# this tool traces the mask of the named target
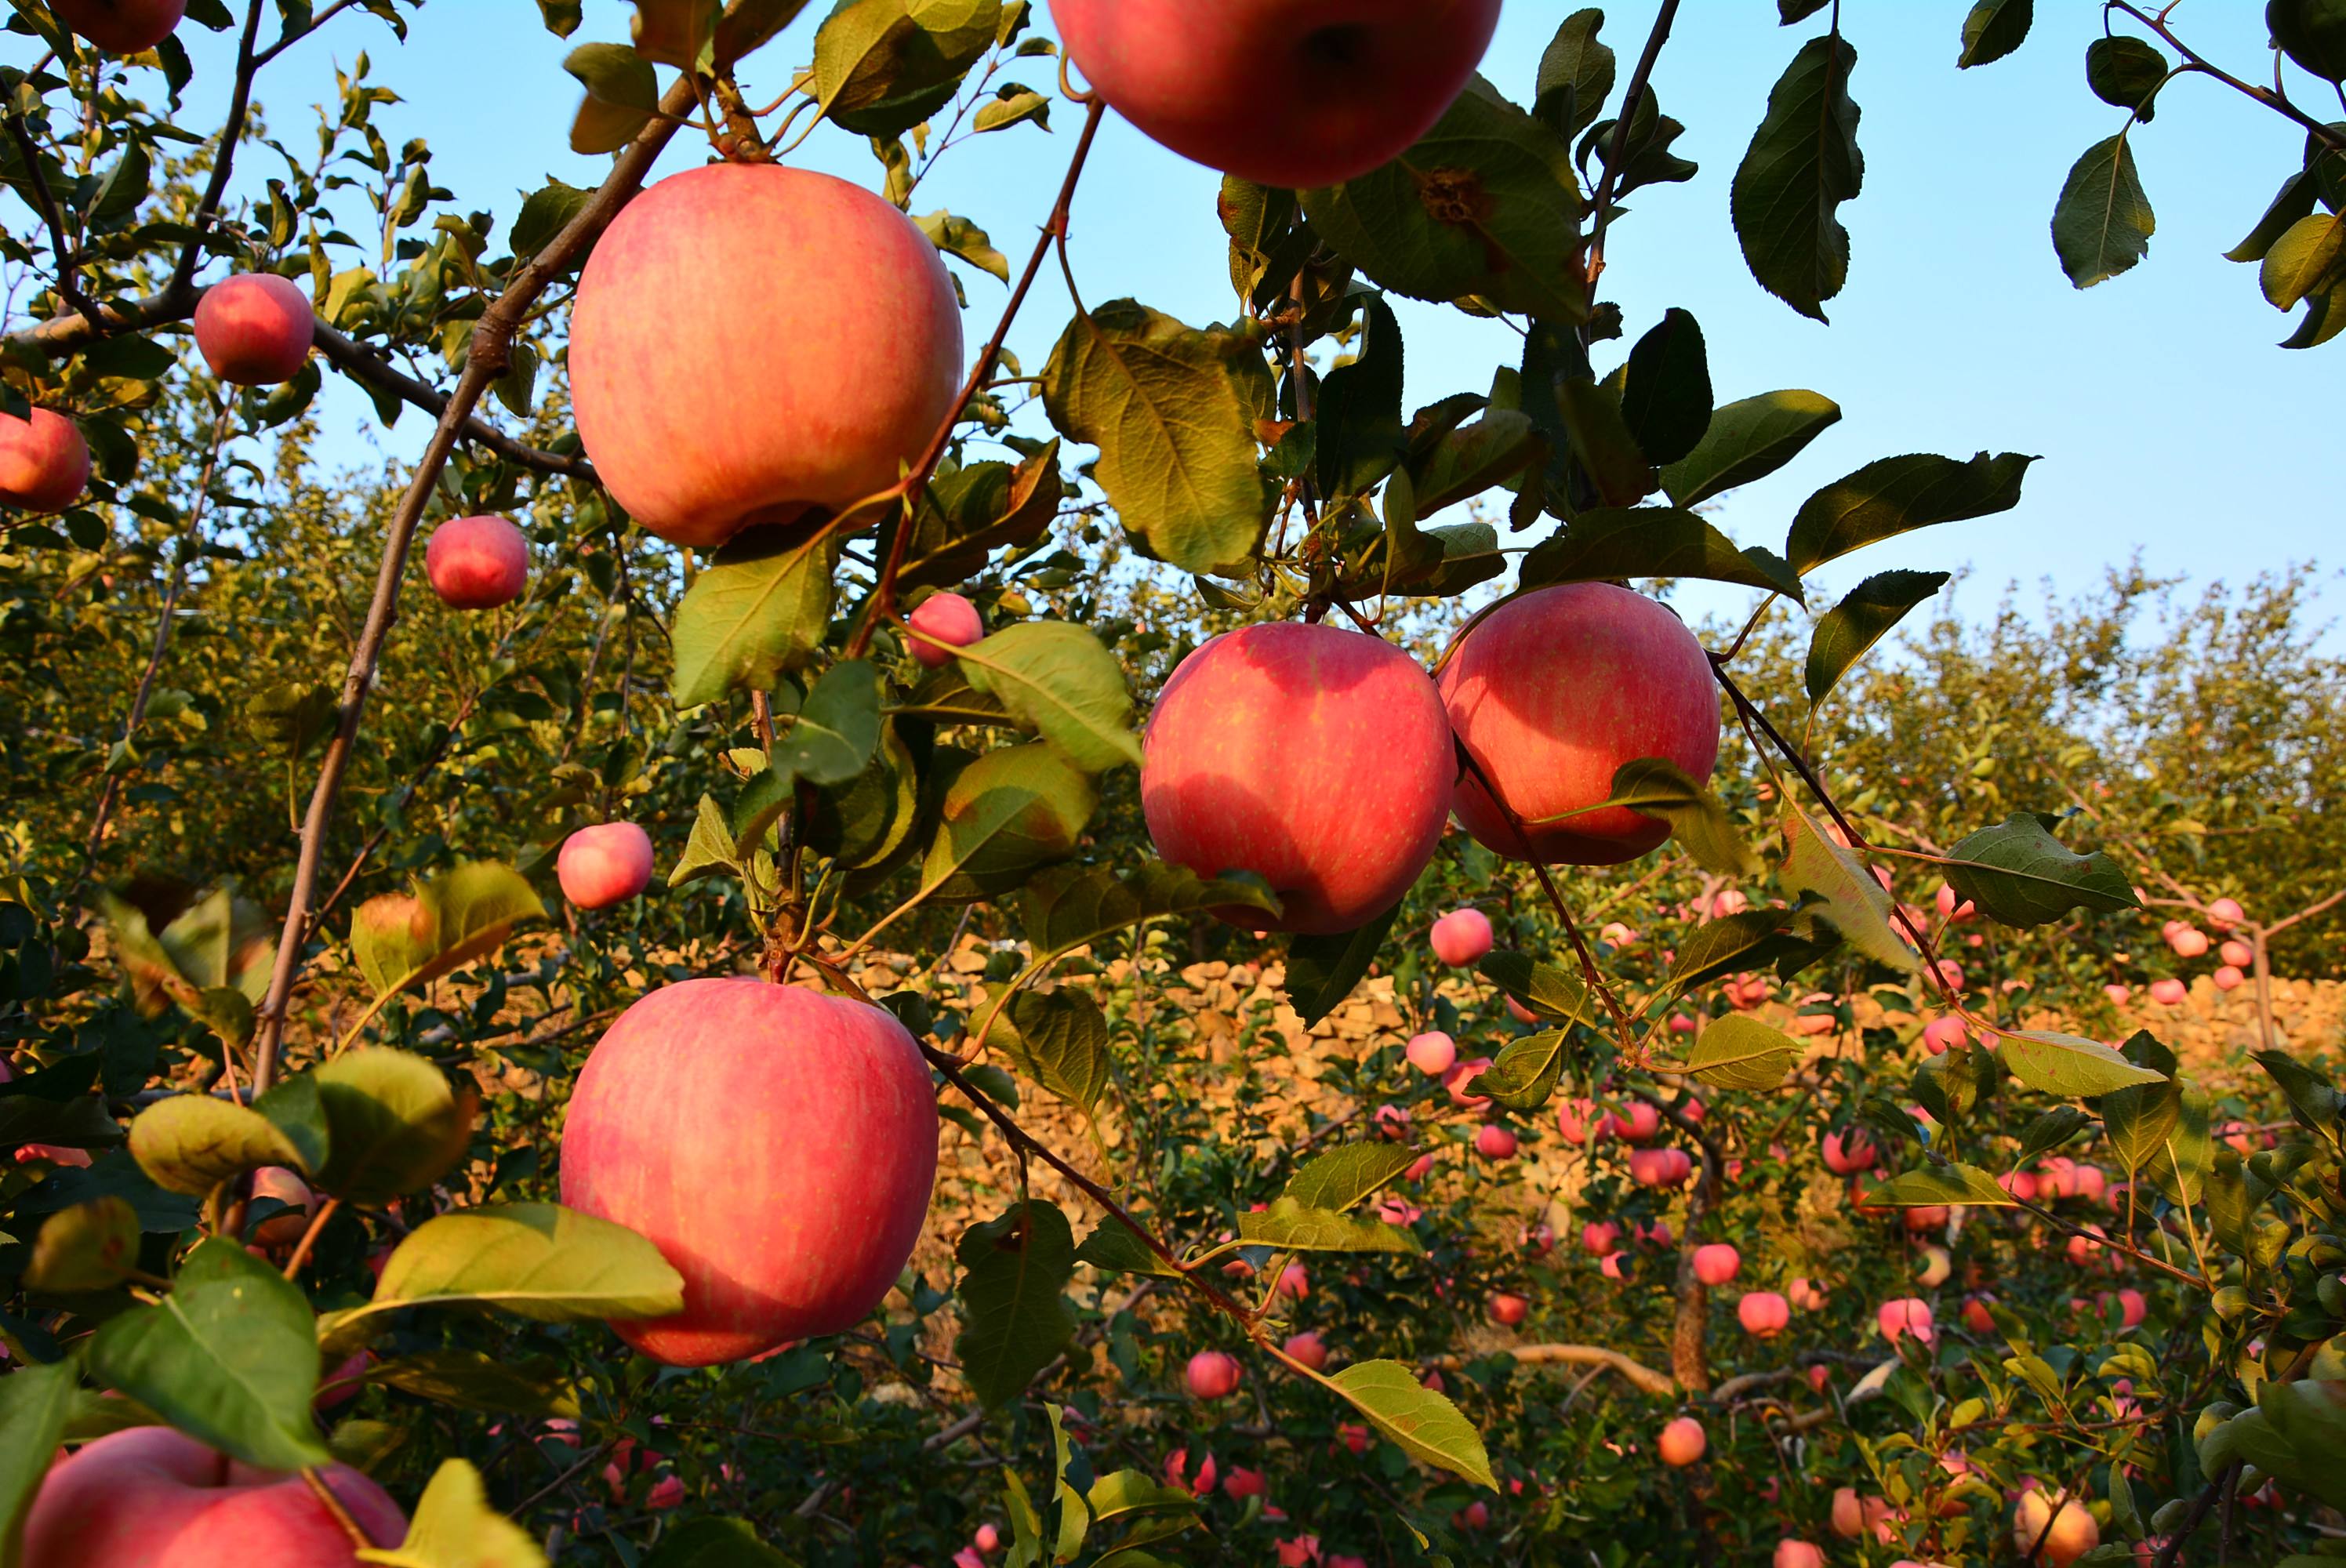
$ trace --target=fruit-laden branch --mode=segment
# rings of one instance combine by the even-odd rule
[[[412,539],[455,442],[483,394],[505,368],[514,334],[531,305],[635,193],[696,98],[688,74],[671,85],[662,100],[663,110],[616,159],[611,173],[573,219],[512,280],[477,323],[464,369],[391,525],[363,629],[347,670],[337,728],[328,746],[301,830],[299,855],[270,985],[260,1011],[252,1090],[257,1096],[274,1081],[293,980],[299,965],[333,805],[354,748],[365,705],[393,621]]]
[[[232,88],[229,114],[220,134],[211,175],[191,220],[191,232],[178,259],[166,292],[184,293],[190,286],[201,258],[208,231],[218,217],[245,124],[252,82],[259,67],[254,49],[263,0],[250,0],[240,38],[237,70]]]
[[[949,448],[953,433],[969,402],[992,378],[1010,329],[1034,283],[1055,239],[1064,240],[1074,194],[1106,109],[1105,100],[1095,98],[1088,103],[1086,120],[1053,209],[992,336],[982,350],[953,406],[932,438],[928,449],[901,484],[901,509],[889,552],[868,606],[852,634],[843,655],[848,660],[861,657],[877,626],[895,615],[895,582],[905,556],[924,488]]]

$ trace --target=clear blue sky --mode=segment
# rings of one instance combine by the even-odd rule
[[[1761,293],[1742,265],[1728,219],[1728,184],[1776,75],[1822,20],[1780,29],[1766,0],[1690,0],[1654,78],[1663,107],[1689,127],[1678,149],[1702,165],[1694,182],[1642,190],[1614,233],[1604,291],[1625,307],[1632,338],[1669,305],[1690,309],[1704,325],[1719,397],[1809,386],[1839,401],[1846,419],[1785,472],[1731,495],[1717,520],[1741,543],[1780,546],[1791,511],[1810,490],[1872,458],[1905,451],[2041,453],[2017,512],[1888,544],[1823,571],[1831,594],[1887,565],[1977,568],[1964,606],[1977,615],[2009,580],[2083,590],[2137,551],[2154,572],[2235,579],[2327,555],[2329,604],[2339,605],[2339,392],[2346,343],[2301,353],[2274,347],[2290,325],[2259,296],[2254,269],[2223,260],[2298,159],[2300,137],[2277,117],[2210,81],[2178,81],[2134,142],[2159,221],[2148,260],[2133,273],[2081,294],[2059,272],[2047,237],[2050,207],[2072,160],[2122,117],[2085,91],[2082,51],[2100,31],[2098,5],[2043,5],[2025,47],[1991,67],[1954,69],[1963,0],[1849,7],[1867,186],[1841,213],[1852,235],[1851,281],[1821,326]],[[376,78],[405,99],[375,116],[387,138],[428,137],[439,182],[506,220],[546,175],[592,185],[606,163],[569,153],[566,131],[579,95],[531,0],[435,0],[414,16],[404,49],[374,19],[343,17],[272,66],[259,92],[274,132],[300,148],[334,65],[370,49]],[[1212,174],[1158,148],[1111,116],[1076,203],[1073,258],[1087,299],[1127,293],[1195,323],[1232,315]],[[916,211],[944,206],[980,223],[1016,263],[1048,209],[1079,117],[1062,104],[1054,133],[1019,127],[950,154],[916,196]],[[1411,405],[1487,384],[1492,365],[1519,352],[1513,332],[1441,308],[1404,306]],[[2183,36],[2251,80],[2269,73],[2260,7],[2245,0],[2195,0],[2176,13]],[[1509,0],[1484,71],[1509,96],[1527,103],[1538,56],[1568,6],[1556,0]],[[366,402],[346,389],[326,406],[336,453],[412,453],[425,431],[413,412],[389,437],[371,436]],[[777,96],[809,54],[822,1],[744,69],[753,101]],[[1011,341],[1035,365],[1069,316],[1064,289],[1047,269]],[[200,70],[189,123],[214,126],[230,41],[184,26]],[[824,127],[799,159],[875,186],[880,171],[861,140]],[[1604,33],[1627,75],[1657,6],[1646,0],[1612,8]],[[966,270],[972,343],[990,330],[1006,290]],[[626,37],[624,0],[588,0],[577,42]],[[1049,92],[1052,61],[1033,60],[1012,74]],[[682,137],[663,167],[686,168],[705,156]]]

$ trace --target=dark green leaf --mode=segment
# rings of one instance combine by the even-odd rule
[[[1523,560],[1518,581],[1525,590],[1566,582],[1600,581],[1631,577],[1695,577],[1760,588],[1800,600],[1801,585],[1770,557],[1762,561],[1741,550],[1703,517],[1675,507],[1597,508],[1580,514],[1562,534],[1534,548]]]
[[[2171,1081],[2119,1089],[2103,1096],[2098,1106],[2104,1121],[2106,1145],[2131,1178],[2134,1173],[2150,1165],[2179,1125],[2182,1102],[2182,1086]]]
[[[1395,467],[1405,452],[1402,414],[1403,346],[1398,322],[1381,295],[1365,294],[1356,360],[1331,372],[1322,380],[1316,412],[1316,464],[1319,487],[1323,497],[1362,495],[1374,489]]]
[[[987,1044],[1004,1053],[1019,1071],[1089,1116],[1109,1080],[1108,1026],[1097,1003],[1086,992],[1065,986],[1047,993],[1022,992],[995,1016]]]
[[[966,72],[994,44],[1001,9],[997,4],[927,5],[910,0],[847,0],[830,14],[815,35],[811,87],[825,115],[856,135],[886,137],[904,134],[949,103]]]
[[[19,1565],[25,1522],[34,1498],[64,1435],[79,1380],[75,1363],[68,1360],[45,1365],[27,1363],[0,1380],[0,1564]]]
[[[1823,321],[1822,301],[1837,296],[1845,281],[1849,259],[1849,235],[1836,215],[1840,204],[1859,195],[1864,165],[1855,137],[1861,113],[1847,91],[1857,51],[1839,36],[1828,35],[1805,43],[1770,94],[1768,109],[1732,181],[1730,212],[1747,263],[1761,286],[1805,315]]]
[[[1846,672],[1917,605],[1933,596],[1951,579],[1947,573],[1897,570],[1878,574],[1862,582],[1814,626],[1806,662],[1805,686],[1812,706],[1821,702]]]
[[[933,480],[924,492],[923,505],[898,577],[900,587],[954,584],[983,570],[991,552],[1000,547],[1029,545],[1044,536],[1065,495],[1058,466],[1060,443],[1055,440],[1015,467],[996,462],[968,464]]]
[[[597,43],[580,46],[565,58],[565,69],[581,82],[588,94],[577,112],[569,141],[572,151],[589,156],[613,152],[627,145],[650,122],[658,104],[658,88],[652,64],[626,46]]]
[[[1957,64],[1963,68],[1991,63],[2012,54],[2025,39],[2033,20],[2033,0],[1976,0],[1961,29],[1963,45]]]
[[[2016,1169],[2060,1148],[2090,1125],[2092,1118],[2074,1105],[2055,1105],[2034,1118],[2023,1131],[2018,1152],[2014,1158]],[[2120,1095],[2140,1093],[2140,1089],[2117,1091]],[[1984,1055],[1988,1053],[1966,1053]]]
[[[2227,259],[2239,262],[2260,261],[2275,244],[2299,219],[2311,214],[2320,193],[2320,183],[2311,169],[2302,169],[2287,178],[2257,224],[2240,243],[2226,253]]]
[[[1617,70],[1614,50],[1596,40],[1605,16],[1594,7],[1578,10],[1565,18],[1543,55],[1535,80],[1535,116],[1567,142],[1599,117],[1613,86]]]
[[[2131,269],[2146,255],[2156,219],[2140,181],[2125,132],[2094,144],[2074,165],[2056,200],[2051,229],[2054,245],[2064,270],[2076,288],[2085,289]]]
[[[1671,993],[1680,993],[1729,974],[1765,967],[1786,954],[1802,950],[1808,945],[1786,929],[1784,911],[1762,908],[1712,919],[1682,933],[1666,987]]]
[[[2169,67],[2166,57],[2153,46],[2133,36],[2113,35],[2093,40],[2086,53],[2086,71],[2089,89],[2105,103],[2133,112],[2146,123],[2154,117],[2154,96],[2168,78]]]
[[[1352,932],[1328,935],[1298,935],[1290,943],[1285,968],[1285,985],[1289,1000],[1308,1028],[1317,1023],[1343,1001],[1364,975],[1401,911],[1399,905]]]
[[[2024,812],[2014,814],[2000,825],[1971,833],[1953,847],[1944,873],[1958,893],[1996,921],[2019,928],[2046,925],[2079,907],[2105,913],[2139,907],[2129,881],[2105,851],[2081,856],[2060,843],[2049,830],[2058,819]]]
[[[2035,457],[2008,453],[1993,457],[1982,451],[1967,463],[1933,454],[1909,454],[1875,461],[1816,492],[1802,504],[1788,534],[1785,556],[1801,573],[1869,545],[1920,528],[2008,511],[2019,503],[2024,474]]]
[[[761,1542],[750,1523],[740,1518],[699,1518],[663,1533],[657,1547],[643,1560],[642,1568],[795,1568],[794,1560]]]
[[[1841,416],[1839,405],[1813,392],[1789,390],[1760,394],[1719,406],[1712,414],[1699,443],[1683,458],[1665,467],[1662,476],[1664,488],[1677,506],[1691,508],[1703,500],[1762,477],[1784,465]]]
[[[1713,793],[1675,764],[1658,758],[1638,758],[1623,764],[1615,772],[1606,807],[1624,807],[1669,822],[1673,838],[1703,869],[1727,876],[1757,876],[1763,868],[1759,857],[1744,841],[1723,805]],[[1542,823],[1565,820],[1561,817],[1539,819]]]
[[[1553,1095],[1561,1074],[1568,1030],[1549,1029],[1509,1040],[1500,1050],[1491,1067],[1477,1074],[1464,1086],[1468,1094],[1487,1097],[1508,1110],[1523,1113],[1536,1111]]]
[[[944,901],[964,901],[1005,892],[1022,884],[1037,867],[1070,858],[1099,801],[1093,781],[1048,745],[1035,743],[990,751],[964,767],[944,789],[937,833],[923,862],[922,885]]]
[[[1627,507],[1652,492],[1660,480],[1632,434],[1616,392],[1586,375],[1566,373],[1556,376],[1554,384],[1557,412],[1571,455],[1601,502],[1607,506]]]
[[[1062,1292],[1072,1277],[1075,1253],[1072,1233],[1065,1216],[1050,1203],[1032,1200],[1015,1205],[999,1218],[970,1227],[956,1247],[956,1257],[964,1271],[958,1288],[967,1320],[954,1342],[954,1354],[970,1386],[988,1408],[998,1407],[1017,1397],[1035,1375],[1066,1349],[1076,1328],[1075,1310]]]
[[[534,258],[576,216],[593,192],[553,179],[525,199],[507,237],[515,257],[525,259]]]
[[[1548,456],[1548,444],[1530,417],[1519,411],[1492,409],[1473,423],[1448,428],[1412,454],[1408,469],[1420,519],[1523,476],[1537,476],[1545,468]]]
[[[418,1350],[367,1368],[365,1380],[451,1407],[488,1413],[576,1420],[580,1410],[576,1387],[566,1379],[558,1380],[474,1350],[450,1348]]]
[[[871,664],[855,659],[832,666],[816,682],[789,729],[776,739],[769,770],[801,778],[819,785],[842,784],[861,775],[878,746],[881,726],[881,678]]]
[[[1580,973],[1536,962],[1523,952],[1502,949],[1486,954],[1477,965],[1478,972],[1543,1021],[1596,1023],[1601,1015]]]
[[[2346,1096],[2310,1069],[2286,1054],[2275,1050],[2252,1053],[2253,1058],[2284,1092],[2297,1119],[2310,1130],[2334,1140],[2337,1135],[2341,1116],[2346,1115]]]
[[[1627,361],[1620,409],[1630,433],[1648,463],[1663,465],[1678,463],[1698,450],[1712,419],[1712,390],[1703,334],[1691,313],[1674,308],[1636,344]]]
[[[1020,912],[1032,952],[1037,961],[1090,943],[1153,918],[1227,911],[1254,910],[1277,914],[1280,901],[1259,877],[1243,873],[1222,879],[1207,879],[1187,868],[1150,860],[1122,877],[1108,866],[1055,868],[1038,874],[1021,893]]]
[[[1160,1257],[1123,1223],[1113,1217],[1105,1217],[1086,1237],[1076,1254],[1076,1259],[1108,1272],[1135,1273],[1156,1278],[1177,1279],[1186,1278],[1181,1270]]]

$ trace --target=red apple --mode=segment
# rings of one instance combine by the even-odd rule
[[[1329,1357],[1329,1350],[1317,1332],[1307,1330],[1290,1336],[1282,1347],[1288,1356],[1315,1370],[1324,1368]]]
[[[1760,1339],[1772,1338],[1788,1327],[1790,1308],[1785,1298],[1777,1292],[1749,1292],[1737,1302],[1738,1321],[1749,1334]]]
[[[1962,1311],[1962,1319],[1966,1329],[1976,1334],[1988,1334],[1995,1331],[1995,1324],[1989,1308],[1996,1298],[1990,1295],[1981,1294],[1966,1297]]]
[[[1488,1300],[1488,1312],[1493,1320],[1502,1326],[1514,1327],[1522,1323],[1528,1315],[1529,1304],[1527,1298],[1511,1293],[1495,1293]]]
[[[2218,947],[2218,955],[2224,964],[2245,970],[2253,967],[2255,951],[2248,942],[2236,939],[2228,939]]]
[[[1190,0],[1053,0],[1052,14],[1068,56],[1096,92],[1147,135],[1181,156],[1261,184],[1292,188],[1334,185],[1368,172],[1397,157],[1435,123],[1467,83],[1491,39],[1500,11],[1500,0],[1229,0],[1200,9]]]
[[[252,1199],[270,1199],[288,1206],[252,1227],[249,1239],[263,1247],[293,1247],[300,1241],[316,1207],[317,1198],[306,1182],[295,1172],[284,1166],[268,1166],[253,1171],[251,1195]]]
[[[2218,992],[2228,992],[2245,983],[2246,976],[2239,968],[2229,964],[2226,964],[2218,968],[2211,976],[2211,982]]]
[[[2168,940],[2171,949],[2183,958],[2195,958],[2202,956],[2209,950],[2210,942],[2206,933],[2188,925],[2181,925],[2168,933]]]
[[[0,412],[0,504],[36,513],[58,512],[73,504],[85,491],[91,473],[91,456],[81,433],[71,420],[46,409],[33,408],[28,421]]]
[[[624,1340],[667,1365],[705,1365],[743,1359],[789,1340],[840,1332],[866,1316],[896,1281],[924,1222],[935,1168],[937,1115],[927,1065],[895,1017],[871,1004],[747,979],[697,979],[662,987],[633,1004],[597,1044],[576,1083],[562,1139],[561,1202],[648,1236],[685,1278],[683,1310],[663,1319],[613,1325]]]
[[[1267,1494],[1267,1481],[1261,1471],[1234,1465],[1222,1482],[1222,1488],[1226,1495],[1235,1501],[1242,1501],[1249,1497]]]
[[[1707,1244],[1694,1249],[1692,1267],[1697,1278],[1707,1287],[1721,1286],[1732,1280],[1739,1270],[1739,1253],[1733,1246],[1726,1244]]]
[[[1405,1048],[1405,1054],[1410,1064],[1423,1074],[1438,1077],[1447,1073],[1456,1062],[1456,1047],[1451,1036],[1440,1031],[1428,1031],[1412,1036]]]
[[[1582,1235],[1582,1247],[1590,1254],[1601,1257],[1616,1251],[1619,1237],[1619,1227],[1610,1222],[1591,1221],[1585,1226]]]
[[[1443,1077],[1444,1085],[1454,1104],[1464,1109],[1480,1111],[1491,1104],[1489,1097],[1469,1093],[1466,1086],[1494,1064],[1492,1058],[1476,1058],[1456,1064]]]
[[[579,435],[608,491],[646,529],[676,544],[711,549],[750,524],[790,522],[812,508],[840,509],[891,487],[954,411],[963,365],[960,313],[953,286],[931,241],[890,203],[861,188],[821,173],[782,166],[725,163],[674,174],[636,197],[602,234],[581,276],[570,328],[569,366]]]
[[[316,324],[310,296],[291,279],[273,273],[246,273],[229,278],[207,290],[193,317],[195,341],[207,363],[221,380],[240,386],[275,385],[291,380],[303,367],[311,347]]]
[[[1206,875],[1244,870],[1265,877],[1284,903],[1280,918],[1242,908],[1216,912],[1229,922],[1321,935],[1352,932],[1391,908],[1429,863],[1450,809],[1455,759],[1449,728],[1433,684],[1408,654],[1374,636],[1328,626],[1270,622],[1213,637],[1182,661],[1166,683],[1146,733],[1141,792],[1147,824],[1161,856]]]
[[[1592,1142],[1608,1119],[1597,1111],[1593,1100],[1584,1097],[1561,1100],[1558,1104],[1556,1118],[1559,1134],[1569,1144],[1586,1145]]]
[[[51,0],[50,8],[68,29],[107,52],[129,56],[150,48],[172,34],[184,14],[186,0]]]
[[[1518,1139],[1515,1134],[1505,1127],[1492,1124],[1478,1129],[1475,1143],[1477,1152],[1484,1157],[1494,1160],[1513,1159],[1518,1152]]]
[[[2012,1538],[2016,1551],[2025,1559],[2032,1551],[2047,1568],[2065,1568],[2100,1543],[2098,1525],[2082,1503],[2055,1495],[2051,1497],[2033,1481],[2021,1495],[2014,1508]]]
[[[211,1568],[214,1564],[264,1563],[270,1568],[345,1568],[356,1562],[352,1540],[301,1477],[255,1470],[167,1427],[147,1426],[118,1431],[90,1442],[49,1470],[30,1509],[21,1561],[26,1568]],[[398,1546],[406,1534],[406,1519],[392,1498],[364,1474],[335,1463],[322,1472],[332,1492],[378,1546]]]
[[[633,822],[610,822],[580,829],[567,837],[557,858],[557,876],[566,898],[580,909],[597,910],[635,898],[648,886],[653,871],[654,851],[648,832]]]
[[[1970,1036],[1967,1027],[1960,1017],[1949,1014],[1935,1018],[1925,1026],[1922,1038],[1927,1049],[1933,1055],[1943,1054],[1950,1048],[1968,1044]]]
[[[1785,1538],[1780,1540],[1774,1551],[1771,1568],[1825,1568],[1826,1559],[1821,1550],[1814,1544],[1791,1538]]]
[[[1240,1384],[1242,1373],[1240,1365],[1235,1358],[1223,1351],[1208,1350],[1197,1353],[1188,1363],[1186,1370],[1187,1386],[1194,1398],[1206,1400],[1218,1400],[1235,1392]]]
[[[1629,760],[1651,756],[1670,761],[1698,780],[1707,779],[1716,760],[1720,728],[1719,699],[1708,655],[1679,618],[1654,600],[1605,583],[1583,583],[1547,587],[1503,603],[1454,644],[1437,683],[1459,740],[1524,827],[1519,836],[1471,769],[1458,781],[1456,815],[1476,840],[1501,855],[1521,859],[1527,836],[1532,858],[1549,863],[1606,864],[1633,859],[1659,846],[1670,834],[1668,822],[1612,806],[1543,824],[1544,820],[1609,799],[1615,771]]]
[[[1827,1133],[1822,1141],[1822,1157],[1827,1168],[1835,1174],[1847,1175],[1873,1167],[1878,1156],[1876,1148],[1867,1132],[1853,1129],[1849,1134]]]
[[[1659,1434],[1657,1442],[1658,1455],[1665,1464],[1674,1468],[1682,1468],[1692,1465],[1703,1456],[1707,1447],[1707,1438],[1701,1423],[1694,1417],[1678,1417],[1666,1424]]]
[[[1946,1206],[1910,1206],[1903,1210],[1902,1219],[1905,1229],[1912,1233],[1923,1233],[1943,1228],[1950,1220],[1950,1208]]]
[[[1929,1344],[1933,1337],[1932,1310],[1927,1303],[1918,1298],[1901,1298],[1884,1302],[1877,1310],[1877,1324],[1883,1338],[1895,1346],[1902,1337],[1910,1335],[1922,1343]]]
[[[2229,931],[2245,921],[2245,910],[2239,901],[2229,897],[2222,897],[2214,901],[2208,905],[2206,912],[2210,923],[2219,931]]]
[[[938,592],[923,599],[906,618],[913,635],[907,637],[913,658],[926,667],[939,667],[953,661],[955,648],[970,646],[982,639],[985,633],[980,613],[970,600],[956,593]]]
[[[520,595],[527,580],[529,560],[527,541],[519,527],[505,517],[492,515],[457,517],[435,527],[426,545],[426,575],[437,596],[451,608],[472,610],[493,608],[511,602]]]
[[[1658,1135],[1660,1119],[1658,1109],[1647,1101],[1630,1101],[1626,1106],[1627,1115],[1618,1111],[1611,1114],[1607,1124],[1614,1136],[1634,1144],[1644,1144]]]
[[[1959,896],[1950,884],[1943,883],[1937,891],[1934,901],[1941,914],[1953,923],[1964,922],[1977,918],[1977,909],[1971,900],[1959,900]]]
[[[1454,967],[1472,966],[1491,951],[1493,944],[1493,930],[1488,917],[1478,909],[1464,908],[1447,912],[1434,922],[1430,932],[1431,946],[1442,963]]]
[[[1793,1278],[1789,1287],[1790,1300],[1793,1306],[1803,1311],[1821,1310],[1827,1305],[1828,1298],[1824,1290],[1813,1280],[1806,1277]]]
[[[2181,1004],[2188,998],[2188,989],[2184,981],[2172,977],[2164,977],[2153,982],[2149,989],[2153,1000],[2162,1004],[2172,1006]]]

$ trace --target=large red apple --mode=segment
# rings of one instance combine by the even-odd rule
[[[1533,858],[1546,863],[1610,864],[1641,856],[1668,838],[1668,824],[1620,806],[1536,824],[1610,799],[1615,770],[1635,758],[1659,757],[1703,781],[1715,764],[1720,728],[1719,699],[1708,655],[1674,614],[1648,597],[1604,583],[1581,583],[1545,588],[1505,602],[1462,635],[1438,677],[1442,697],[1460,741],[1525,827],[1519,836],[1471,769],[1458,780],[1458,819],[1479,841],[1501,855],[1522,859],[1527,836]]]
[[[1407,654],[1377,637],[1328,626],[1277,623],[1253,626],[1213,638],[1184,659],[1167,682],[1147,730],[1140,793],[1151,837],[1163,858],[1209,876],[1234,870],[1260,873],[1282,899],[1284,913],[1275,918],[1246,907],[1215,911],[1232,924],[1325,935],[1352,931],[1393,905],[1430,861],[1450,809],[1454,759],[1450,729],[1432,682]]]
[[[811,508],[841,508],[890,487],[954,410],[962,368],[961,319],[953,286],[931,241],[892,205],[863,188],[821,173],[772,165],[720,164],[668,177],[630,202],[597,242],[579,281],[568,352],[578,433],[607,490],[647,529],[677,544],[709,549],[749,524],[789,522]]]
[[[153,47],[174,31],[185,11],[186,0],[51,0],[51,11],[73,32],[107,51],[126,56]]]
[[[313,341],[314,318],[309,295],[289,278],[270,273],[249,273],[231,277],[208,290],[196,310],[193,323],[197,344],[208,364],[222,380],[241,386],[274,385],[290,380],[302,369]]]
[[[83,436],[71,420],[45,409],[33,408],[28,421],[0,412],[0,504],[31,512],[56,512],[81,497],[91,473],[91,456]]]
[[[1465,85],[1490,42],[1500,11],[1499,0],[1053,0],[1052,13],[1068,56],[1096,91],[1151,138],[1193,160],[1268,185],[1299,188],[1336,184],[1373,169],[1400,154],[1433,125]]]
[[[929,1073],[910,1035],[889,1013],[869,1004],[748,979],[698,979],[663,987],[633,1004],[597,1044],[577,1081],[562,1141],[561,1202],[635,1229],[651,1239],[685,1278],[683,1311],[662,1319],[613,1325],[627,1342],[668,1365],[705,1365],[740,1359],[794,1339],[841,1332],[866,1316],[893,1284],[921,1234],[934,1176],[938,1120]]]
[[[92,1441],[49,1470],[29,1511],[22,1568],[219,1568],[226,1564],[267,1564],[269,1568],[342,1568],[356,1563],[352,1541],[300,1476],[255,1470],[168,1428],[149,1426],[119,1431]],[[340,1464],[324,1470],[327,1484],[377,1545],[396,1546],[405,1538],[406,1520],[396,1503],[371,1478]]]

